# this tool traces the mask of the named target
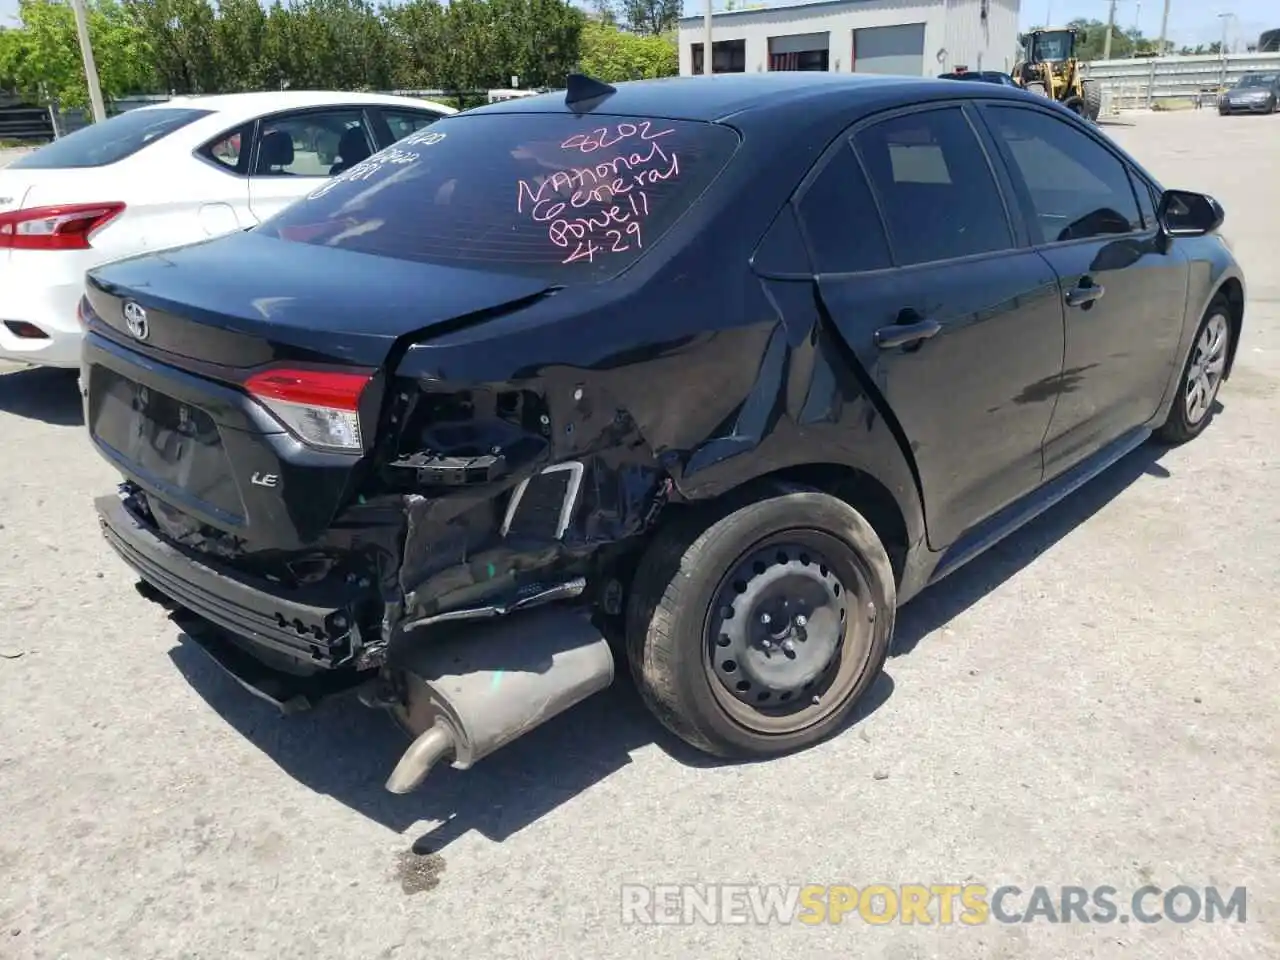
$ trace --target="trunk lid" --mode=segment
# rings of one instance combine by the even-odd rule
[[[87,427],[98,451],[147,493],[156,525],[175,541],[226,556],[313,547],[358,489],[375,438],[388,361],[399,342],[517,308],[548,290],[546,281],[395,260],[242,234],[106,265],[90,272],[87,287],[89,329],[83,351]],[[254,384],[283,370],[319,375],[317,397],[349,378],[368,383],[346,398],[347,435],[358,438],[350,449],[328,449],[303,441],[293,405],[280,406]],[[341,412],[343,402],[306,401]]]
[[[29,176],[23,176],[21,172],[0,168],[0,214],[16,211],[22,209],[26,197],[31,187],[33,178]],[[12,255],[12,249],[6,248],[0,248],[0,264],[7,263]]]
[[[0,168],[0,213],[11,212],[21,209],[25,198],[32,185],[30,176],[23,177],[20,171],[12,171]]]
[[[127,339],[156,357],[236,368],[253,367],[286,357],[380,368],[400,337],[466,322],[470,318],[538,297],[552,288],[546,280],[393,259],[241,232],[201,243],[111,263],[89,272],[86,296],[99,319]],[[142,341],[129,331],[122,308],[131,299],[147,312],[148,336]]]

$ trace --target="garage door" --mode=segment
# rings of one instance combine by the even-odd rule
[[[920,23],[854,30],[853,66],[855,72],[920,76],[924,75],[924,42],[925,24]]]

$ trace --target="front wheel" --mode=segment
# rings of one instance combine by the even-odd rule
[[[1028,91],[1041,96],[1048,97],[1049,95],[1046,85],[1038,81],[1033,81],[1025,84],[1024,89]]]
[[[812,745],[839,727],[877,677],[887,654],[896,614],[896,589],[890,561],[872,526],[844,501],[816,491],[801,491],[769,496],[720,515],[707,525],[675,523],[659,532],[642,559],[628,605],[628,659],[644,701],[660,721],[679,737],[704,752],[723,757],[773,756]]]
[[[1211,304],[1198,329],[1178,387],[1178,392],[1165,423],[1156,432],[1156,438],[1167,443],[1180,444],[1196,437],[1204,430],[1211,418],[1212,409],[1225,373],[1231,347],[1232,328],[1227,301],[1219,295]]]

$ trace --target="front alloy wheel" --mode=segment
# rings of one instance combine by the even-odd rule
[[[1228,319],[1219,312],[1210,316],[1199,336],[1193,349],[1191,362],[1184,387],[1184,400],[1187,420],[1190,425],[1199,424],[1207,415],[1216,396],[1225,371],[1230,330]]]
[[[1156,432],[1156,437],[1164,442],[1178,444],[1193,438],[1203,431],[1211,419],[1211,413],[1222,383],[1225,378],[1233,334],[1228,303],[1219,295],[1211,304],[1195,336],[1179,384],[1178,393],[1165,422]]]

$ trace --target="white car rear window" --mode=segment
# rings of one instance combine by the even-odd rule
[[[11,169],[56,169],[101,167],[120,161],[167,135],[212,112],[201,108],[138,108],[83,128],[25,155],[9,165]]]

